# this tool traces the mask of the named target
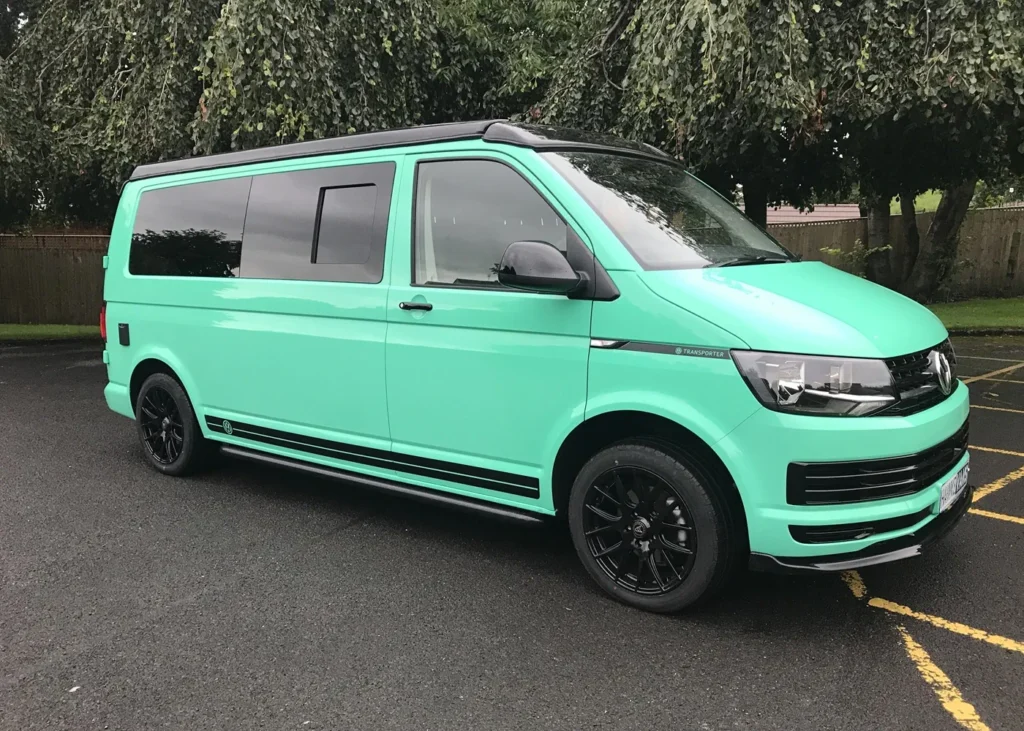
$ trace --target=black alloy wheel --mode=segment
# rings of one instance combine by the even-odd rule
[[[184,445],[184,425],[181,414],[172,396],[161,386],[152,386],[142,395],[139,409],[141,414],[139,422],[143,437],[143,442],[154,460],[165,465],[170,465],[181,456]]]
[[[566,509],[572,539],[581,562],[600,588],[618,601],[649,611],[668,613],[691,607],[713,597],[740,568],[746,557],[746,527],[739,498],[727,475],[708,467],[699,457],[677,445],[649,437],[609,445],[592,456],[579,471],[573,484]]]
[[[697,549],[697,531],[692,517],[678,494],[666,481],[650,470],[634,466],[618,466],[607,470],[594,481],[584,498],[585,513],[583,518],[584,532],[591,555],[603,571],[619,586],[631,592],[648,596],[664,595],[679,587],[693,568]]]
[[[143,383],[136,397],[135,412],[139,439],[149,463],[156,469],[165,474],[179,476],[207,466],[215,452],[215,445],[204,438],[190,400],[181,384],[170,374],[161,372],[150,375]]]

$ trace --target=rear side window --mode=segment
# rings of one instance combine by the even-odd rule
[[[135,219],[129,258],[129,272],[134,275],[201,277],[235,277],[239,275],[242,244],[242,233],[251,178],[245,177],[150,190],[142,193]]]
[[[382,280],[388,218],[395,167],[394,163],[376,163],[254,176],[245,227],[241,275],[246,278],[377,283]]]

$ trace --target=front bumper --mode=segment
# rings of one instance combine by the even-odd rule
[[[844,504],[801,505],[787,503],[787,474],[791,462],[836,462],[884,459],[918,454],[950,438],[961,428],[969,414],[968,388],[960,383],[952,395],[940,404],[917,414],[900,417],[831,418],[782,414],[761,408],[713,446],[733,477],[741,497],[747,521],[750,552],[772,556],[819,560],[831,553],[836,561],[872,548],[875,544],[913,534],[937,516],[942,484],[962,467],[969,454],[926,488],[903,496]],[[904,526],[854,539],[825,542],[803,542],[795,540],[790,527],[822,528],[847,524],[886,524],[894,521]],[[906,522],[908,516],[922,515],[917,522]]]
[[[818,573],[851,570],[908,558],[919,555],[924,547],[940,539],[950,532],[966,513],[973,499],[973,487],[968,485],[959,499],[947,511],[936,516],[910,533],[896,538],[884,539],[865,548],[851,553],[808,557],[782,557],[759,553],[752,553],[749,560],[749,566],[752,570],[776,573]]]

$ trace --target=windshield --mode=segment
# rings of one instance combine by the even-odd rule
[[[580,193],[609,226],[645,270],[689,269],[709,266],[788,261],[795,258],[721,196],[674,163],[606,153],[563,151],[542,154]]]

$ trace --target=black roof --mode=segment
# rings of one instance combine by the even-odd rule
[[[538,150],[575,149],[610,150],[665,158],[665,154],[651,146],[608,135],[548,126],[511,123],[505,120],[447,123],[349,135],[341,137],[273,146],[234,152],[140,165],[135,168],[129,181],[180,173],[216,169],[226,167],[355,151],[389,148],[436,142],[475,139],[516,145]]]

